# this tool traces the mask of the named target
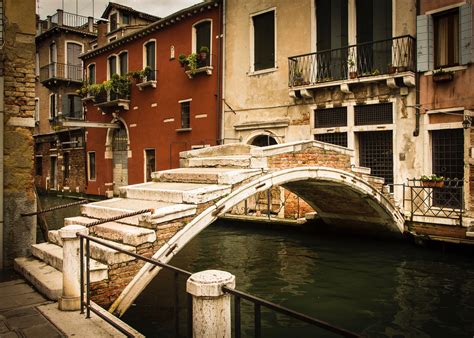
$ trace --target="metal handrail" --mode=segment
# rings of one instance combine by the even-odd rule
[[[109,323],[113,325],[112,321],[101,313],[93,309],[90,304],[90,243],[91,241],[146,262],[174,272],[175,280],[175,286],[179,275],[189,277],[193,274],[188,271],[162,262],[156,259],[150,258],[128,251],[92,236],[76,233],[80,240],[80,273],[81,297],[80,301],[81,305],[81,314],[84,314],[84,308],[86,311],[86,318],[90,318],[90,310]],[[258,309],[262,306],[272,310],[337,334],[346,337],[360,337],[360,335],[290,309],[270,302],[235,289],[231,289],[223,286],[222,291],[233,295],[237,299],[238,309],[235,314],[236,320],[235,330],[236,338],[240,338],[240,297],[254,303]],[[192,337],[192,297],[189,293],[187,298],[188,314],[187,319],[188,329],[188,336]],[[256,337],[260,337],[259,333],[260,331],[260,315],[258,310],[258,319],[255,327]],[[128,336],[130,335],[120,327],[114,326]],[[85,252],[86,261],[84,264],[84,239],[86,241],[85,246],[86,254]],[[84,265],[86,267],[86,283],[84,283]],[[84,300],[84,292],[87,296]],[[177,333],[180,328],[176,327]],[[86,290],[83,289],[86,284]],[[255,315],[257,319],[257,311]]]
[[[87,203],[90,201],[86,199],[75,202],[73,202],[65,204],[52,207],[38,211],[29,213],[25,213],[19,214],[23,217],[28,216],[32,216],[41,214],[69,207],[82,204]]]
[[[69,80],[70,81],[82,82],[83,78],[83,71],[82,66],[78,65],[67,64],[55,62],[52,62],[40,68],[40,81],[45,81],[53,78]]]

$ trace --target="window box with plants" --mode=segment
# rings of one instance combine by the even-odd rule
[[[448,82],[453,80],[454,78],[454,73],[450,71],[446,71],[442,68],[433,71],[432,76],[434,82]]]
[[[151,69],[152,68],[148,66],[143,69],[143,70],[131,72],[129,73],[130,77],[134,79],[136,81],[136,85],[139,89],[141,92],[144,88],[149,87],[156,88],[157,86],[156,75],[156,71]]]
[[[178,60],[183,68],[185,68],[185,72],[188,77],[192,79],[195,74],[204,73],[208,75],[212,74],[213,67],[210,66],[209,53],[209,48],[203,46],[198,53],[192,53],[187,56],[185,54],[181,54],[178,56]]]
[[[111,79],[102,83],[97,85],[98,92],[95,96],[95,105],[99,107],[112,107],[114,108],[121,107],[125,110],[129,110],[130,94],[131,81],[128,74],[121,76],[117,74],[113,74]]]
[[[349,77],[350,79],[354,79],[358,77],[355,61],[351,58],[350,57],[347,61]]]
[[[445,179],[443,176],[431,175],[422,175],[420,179],[422,187],[437,187],[439,188],[444,187]]]

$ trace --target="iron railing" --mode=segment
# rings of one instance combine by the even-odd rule
[[[40,82],[46,81],[52,79],[59,79],[68,81],[81,82],[83,81],[83,71],[82,66],[54,62],[40,68]]]
[[[403,184],[403,196],[404,210],[410,209],[410,219],[413,221],[414,216],[423,216],[441,218],[458,219],[461,225],[464,210],[463,185],[463,179],[450,179],[439,182],[424,182],[418,179],[408,179],[408,184]]]
[[[346,80],[352,78],[388,74],[397,72],[416,71],[416,62],[415,39],[411,36],[407,35],[389,39],[358,44],[345,47],[289,57],[289,87],[307,85],[311,85],[326,82]]]
[[[112,90],[102,90],[96,95],[95,96],[95,104],[100,104],[109,102],[113,102],[119,100],[130,100],[130,88],[124,93],[118,93]]]
[[[72,13],[67,12],[63,12],[62,15],[62,26],[66,26],[76,28],[80,28],[87,27],[89,18],[88,17]],[[51,16],[51,23],[55,25],[60,25],[60,16],[57,12]],[[97,19],[94,19],[93,23],[97,23]]]
[[[86,313],[86,318],[90,318],[90,312],[93,312],[115,327],[127,336],[132,336],[123,327],[119,326],[91,305],[90,278],[90,243],[91,241],[128,255],[140,260],[173,272],[174,276],[174,283],[175,287],[178,285],[178,278],[182,276],[189,278],[193,273],[162,262],[158,260],[127,251],[119,247],[92,236],[76,233],[80,240],[80,256],[81,314]],[[255,337],[261,337],[261,321],[260,310],[262,306],[270,310],[286,315],[290,317],[340,335],[346,337],[359,337],[360,335],[338,327],[282,306],[267,301],[235,289],[231,289],[224,286],[221,291],[233,295],[235,300],[235,317],[234,322],[235,338],[241,338],[240,303],[241,298],[247,300],[255,304],[254,327]],[[192,295],[187,293],[187,317],[186,337],[193,337],[192,316]],[[175,289],[175,304],[174,308],[175,324],[175,336],[179,338],[179,299],[177,290]],[[99,221],[86,225],[89,226],[96,225],[107,220],[97,220]],[[149,209],[136,212],[147,212]],[[84,267],[86,271],[84,275]]]

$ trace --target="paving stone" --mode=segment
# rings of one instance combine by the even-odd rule
[[[23,329],[22,330],[23,335],[27,337],[28,338],[35,338],[42,337],[46,338],[66,337],[58,331],[55,327],[50,324],[46,322],[46,319],[44,319],[44,324],[34,326]]]
[[[7,321],[7,325],[12,329],[21,329],[26,328],[45,323],[45,320],[43,316],[38,313],[34,314],[36,315],[30,315],[26,316],[9,318]]]
[[[32,307],[26,307],[24,308],[15,309],[3,312],[2,314],[6,320],[7,319],[18,317],[22,317],[26,316],[35,315],[39,313]]]
[[[9,331],[11,332],[8,332],[4,334],[0,334],[0,338],[16,338],[21,337],[15,332]]]
[[[5,333],[9,331],[9,328],[7,327],[5,322],[1,321],[0,322],[0,334]]]

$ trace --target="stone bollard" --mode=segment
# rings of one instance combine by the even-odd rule
[[[231,337],[231,304],[230,300],[231,296],[222,292],[222,286],[226,286],[230,288],[235,288],[235,276],[225,271],[213,270],[206,270],[192,275],[187,281],[187,292],[193,296],[193,337],[199,338],[202,337]]]
[[[80,310],[80,260],[80,238],[75,234],[79,233],[84,235],[88,235],[88,230],[86,227],[79,225],[69,225],[60,229],[59,231],[63,244],[63,267],[62,271],[63,279],[63,291],[58,303],[59,309],[65,311],[69,311]]]

